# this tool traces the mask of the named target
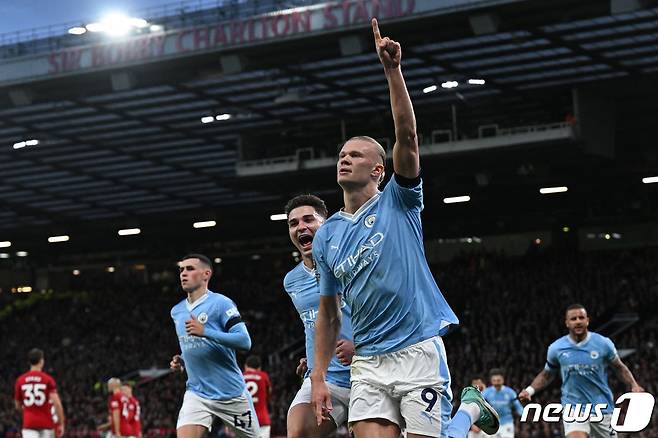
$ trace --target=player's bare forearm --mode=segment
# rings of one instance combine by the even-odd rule
[[[529,386],[518,394],[518,399],[524,403],[529,402],[534,394],[539,391],[543,389],[550,384],[554,377],[554,372],[544,369],[537,375]]]
[[[393,114],[393,120],[395,124],[395,145],[393,148],[393,168],[398,175],[408,178],[416,178],[420,172],[420,155],[418,149],[418,138],[416,134],[416,119],[410,97],[399,67],[391,71],[387,71],[386,76],[388,80],[388,84],[391,94],[391,110]]]
[[[22,413],[22,407],[21,403],[16,400],[14,400],[15,409],[20,413],[21,411]]]
[[[549,385],[552,381],[554,377],[554,374],[546,370],[542,370],[535,378],[532,382],[530,386],[531,386],[536,390],[534,391],[539,391],[543,389]]]
[[[324,379],[330,360],[333,355],[340,327],[340,309],[335,296],[326,296],[322,295],[320,298],[320,303],[315,325],[315,339],[314,368],[311,375],[314,379]]]
[[[120,414],[118,410],[114,410],[112,413],[112,430],[115,437],[121,437],[120,426]]]
[[[61,425],[65,424],[65,416],[63,406],[61,402],[61,400],[58,394],[54,392],[50,394],[50,399],[53,404],[54,408],[55,406],[55,411]]]
[[[414,178],[418,176],[420,170],[419,157],[419,151],[416,127],[416,122],[412,103],[399,65],[397,68],[385,70],[389,86],[391,105],[395,128],[396,140],[393,152],[393,157],[394,171],[401,176],[409,178]]]
[[[633,391],[638,392],[638,390],[643,390],[638,384],[629,368],[623,363],[619,357],[616,357],[611,363],[611,365],[617,374],[628,387]]]
[[[111,423],[109,422],[105,423],[104,423],[96,427],[98,428],[95,428],[99,431],[103,431],[110,430],[111,428]]]

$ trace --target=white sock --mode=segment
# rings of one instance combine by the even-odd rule
[[[471,423],[473,424],[479,419],[481,411],[479,405],[475,403],[461,403],[459,408],[458,410],[464,411],[469,415],[471,419]]]

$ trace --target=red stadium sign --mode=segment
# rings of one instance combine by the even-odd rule
[[[322,4],[315,7],[300,8],[221,23],[215,25],[175,30],[170,32],[137,37],[99,45],[82,47],[51,53],[48,57],[48,75],[54,75],[82,70],[104,68],[127,64],[147,62],[153,60],[246,45],[252,45],[268,41],[307,35],[312,33],[338,30],[355,26],[369,24],[371,17],[377,17],[384,20],[403,18],[417,13],[417,3],[428,3],[422,0],[348,0],[337,3]]]

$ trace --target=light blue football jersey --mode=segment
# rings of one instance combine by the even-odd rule
[[[242,373],[237,363],[235,350],[224,346],[214,340],[203,337],[187,335],[185,329],[185,321],[190,319],[192,314],[207,327],[222,332],[227,333],[233,325],[242,324],[238,310],[233,301],[223,295],[209,291],[208,293],[190,305],[186,298],[174,306],[171,311],[171,316],[174,322],[188,378],[186,388],[192,392],[204,398],[214,400],[227,400],[242,395],[246,388]]]
[[[586,338],[578,344],[568,335],[561,337],[549,346],[547,356],[547,362],[544,369],[555,371],[559,368],[562,380],[561,390],[562,394],[561,400],[562,404],[607,404],[607,408],[601,411],[605,413],[611,413],[614,408],[613,395],[608,383],[607,366],[617,355],[617,351],[612,341],[608,338],[593,332],[589,332]]]
[[[314,270],[308,269],[302,261],[284,277],[284,287],[298,312],[304,325],[306,344],[306,353],[308,369],[307,377],[313,368],[315,329],[315,322],[318,312],[320,297],[319,287]],[[326,380],[333,384],[344,387],[350,387],[350,367],[341,364],[334,354],[328,366]],[[351,313],[348,305],[341,298],[341,307],[342,315],[339,339],[353,341],[351,318]]]
[[[491,404],[499,415],[501,425],[513,423],[512,407],[515,409],[519,416],[521,416],[523,412],[523,407],[517,398],[517,393],[511,388],[503,384],[499,392],[494,386],[489,386],[481,393],[490,405]]]
[[[353,214],[339,212],[330,217],[316,233],[313,243],[313,255],[319,272],[320,292],[324,295],[335,295],[341,291],[351,310],[355,345],[358,355],[376,355],[395,351],[446,332],[451,324],[458,324],[458,319],[444,298],[431,273],[425,257],[420,213],[423,207],[422,182],[412,188],[401,187],[394,176],[382,191],[371,198]]]

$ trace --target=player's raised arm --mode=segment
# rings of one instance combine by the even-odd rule
[[[393,151],[393,164],[395,173],[406,178],[415,178],[420,174],[419,151],[416,129],[416,122],[412,104],[401,70],[401,45],[387,37],[381,37],[377,19],[372,19],[372,26],[376,50],[380,60],[383,65],[389,88],[392,114],[394,121],[396,140]]]

